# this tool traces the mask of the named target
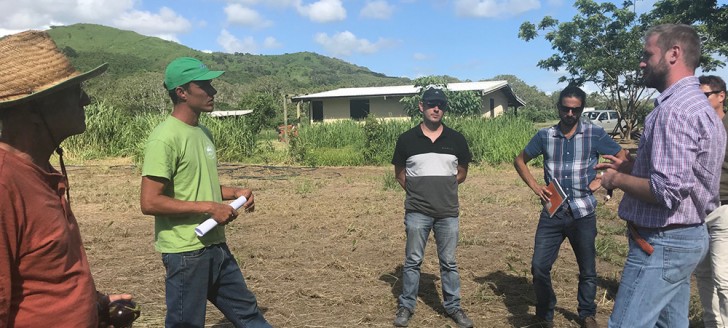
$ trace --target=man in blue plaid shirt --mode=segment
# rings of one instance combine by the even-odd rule
[[[579,267],[578,304],[578,314],[584,326],[589,328],[598,327],[595,317],[596,311],[596,259],[595,238],[597,233],[595,210],[597,202],[592,192],[598,188],[598,181],[590,185],[595,180],[596,174],[595,167],[600,155],[613,155],[626,160],[626,156],[619,145],[600,127],[579,118],[586,104],[586,93],[576,86],[570,86],[561,91],[557,105],[560,121],[557,125],[539,130],[514,161],[514,165],[521,178],[545,204],[551,195],[544,185],[540,185],[532,175],[527,165],[530,160],[539,156],[544,155],[544,180],[547,186],[554,178],[559,182],[567,196],[567,200],[551,217],[545,207],[541,212],[535,238],[534,252],[532,262],[533,285],[537,300],[536,311],[536,319],[542,326],[553,327],[554,310],[556,303],[556,297],[552,286],[550,273],[564,239],[568,238],[573,249]]]

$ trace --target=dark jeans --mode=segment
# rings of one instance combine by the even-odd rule
[[[568,238],[576,257],[579,268],[578,301],[578,313],[580,318],[596,315],[595,297],[596,293],[596,261],[595,238],[597,233],[596,224],[596,218],[594,213],[575,220],[570,210],[562,209],[550,219],[547,212],[542,211],[536,233],[535,238],[534,254],[532,260],[533,285],[537,301],[536,310],[536,315],[548,321],[553,320],[554,310],[557,301],[551,282],[551,269],[558,256],[559,249],[564,239]]]
[[[246,328],[271,327],[258,308],[255,296],[247,287],[239,267],[226,244],[218,244],[194,251],[179,253],[162,253],[163,262],[166,269],[166,299],[167,311],[165,327],[205,327],[206,299],[214,304],[236,328]]]

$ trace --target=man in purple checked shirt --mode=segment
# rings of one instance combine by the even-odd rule
[[[623,161],[610,156],[604,156],[613,162],[596,165],[606,171],[601,178],[603,186],[608,189],[620,188],[625,193],[619,208],[619,215],[630,227],[629,249],[613,310],[608,327],[689,327],[688,312],[691,274],[707,251],[709,239],[704,222],[705,216],[719,206],[718,187],[726,143],[726,133],[720,120],[700,88],[698,78],[693,75],[700,58],[700,39],[695,30],[687,25],[664,24],[647,30],[644,41],[643,56],[640,63],[645,85],[658,90],[661,94],[655,101],[655,108],[646,118],[636,158]]]

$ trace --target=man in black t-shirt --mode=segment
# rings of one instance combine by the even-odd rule
[[[420,268],[424,255],[425,246],[431,230],[433,230],[437,246],[443,294],[443,305],[448,315],[462,328],[473,328],[473,323],[467,316],[460,306],[460,278],[456,263],[455,254],[459,232],[459,220],[458,185],[466,179],[469,163],[472,157],[465,138],[460,133],[445,126],[442,122],[442,118],[447,108],[447,98],[442,88],[430,87],[424,91],[419,107],[423,117],[422,123],[401,135],[397,141],[392,162],[397,180],[406,192],[404,224],[407,237],[403,270],[403,290],[398,299],[398,308],[393,325],[400,327],[407,326],[415,308],[420,276]]]

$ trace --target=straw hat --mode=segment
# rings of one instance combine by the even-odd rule
[[[85,73],[81,73],[74,68],[66,56],[61,52],[48,34],[43,31],[27,31],[0,38],[0,57],[4,61],[0,67],[0,109],[16,105],[56,91],[64,87],[79,83],[97,76],[106,71],[109,64],[105,63],[94,69]]]

